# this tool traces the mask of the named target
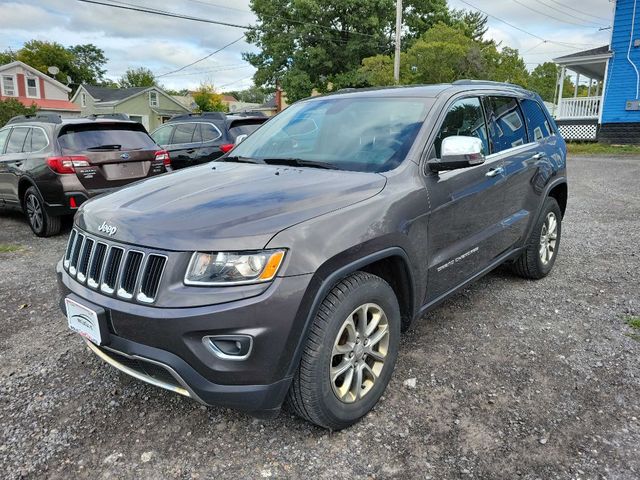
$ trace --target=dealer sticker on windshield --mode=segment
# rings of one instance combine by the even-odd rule
[[[98,316],[96,312],[68,298],[65,298],[65,302],[69,328],[95,344],[100,345],[102,341]]]

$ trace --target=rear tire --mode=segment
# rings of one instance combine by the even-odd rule
[[[319,426],[333,430],[337,430],[350,426],[371,410],[383,394],[392,374],[398,354],[401,320],[399,305],[393,289],[381,278],[365,272],[356,272],[338,283],[330,292],[321,304],[314,320],[296,373],[286,401],[288,407],[301,417]]]
[[[549,274],[552,269],[556,259],[560,244],[561,234],[562,213],[556,199],[549,197],[545,200],[540,217],[536,223],[531,233],[524,251],[521,255],[512,265],[512,271],[523,278],[532,279],[540,279]]]
[[[23,209],[32,230],[38,237],[47,237],[58,234],[61,228],[61,218],[56,216],[52,216],[48,214],[44,206],[44,202],[37,188],[32,186],[27,189],[23,198]]]

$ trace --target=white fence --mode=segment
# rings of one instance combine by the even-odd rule
[[[602,96],[592,96],[588,97],[564,98],[563,97],[558,107],[556,118],[559,119],[581,119],[598,118],[602,101]]]

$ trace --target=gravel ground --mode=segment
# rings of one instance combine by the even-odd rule
[[[627,315],[640,315],[639,271],[640,217],[640,158],[570,158],[570,199],[558,261],[552,274],[539,282],[523,281],[499,269],[425,316],[403,338],[397,369],[385,396],[372,413],[355,426],[337,434],[320,430],[286,413],[271,421],[258,420],[230,410],[203,407],[192,401],[123,377],[91,354],[76,335],[70,333],[58,307],[53,266],[63,253],[67,233],[51,239],[36,239],[21,216],[6,212],[0,213],[0,245],[16,245],[21,250],[0,254],[0,476],[7,478],[32,477],[63,478],[415,478],[631,479],[640,477],[640,342],[623,320]]]

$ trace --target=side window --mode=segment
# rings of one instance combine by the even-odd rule
[[[202,138],[204,142],[208,142],[213,141],[221,137],[220,131],[212,124],[207,123],[201,125]]]
[[[526,99],[521,102],[522,109],[526,119],[529,135],[529,142],[537,142],[552,135],[552,131],[549,124],[547,117],[540,106],[537,101]]]
[[[33,128],[29,128],[28,131],[27,135],[24,142],[22,152],[26,153],[30,153],[32,151],[31,144],[32,140]]]
[[[31,135],[31,152],[37,152],[42,150],[47,147],[48,141],[45,133],[39,128],[33,128]]]
[[[509,97],[488,97],[486,100],[486,106],[489,131],[489,136],[492,147],[492,153],[496,153],[528,143],[525,125],[520,108],[516,99]]]
[[[485,155],[489,153],[489,149],[486,126],[480,99],[474,96],[473,98],[467,98],[456,101],[449,109],[434,143],[436,157],[440,159],[442,141],[446,138],[452,136],[471,136],[476,137],[482,140],[484,147],[483,152]]]
[[[151,136],[155,142],[159,145],[168,145],[171,140],[171,135],[175,125],[167,125],[159,128],[151,134]]]
[[[5,153],[18,153],[22,152],[26,137],[29,132],[30,128],[13,128],[8,141]]]
[[[202,143],[202,136],[201,129],[202,125],[198,123],[196,126],[193,136],[193,143]]]
[[[10,131],[10,128],[8,128],[0,130],[0,154],[4,153],[4,149],[8,135]]]
[[[173,135],[172,144],[181,144],[192,143],[195,130],[197,124],[194,122],[189,123],[183,123],[176,125],[175,130]]]

